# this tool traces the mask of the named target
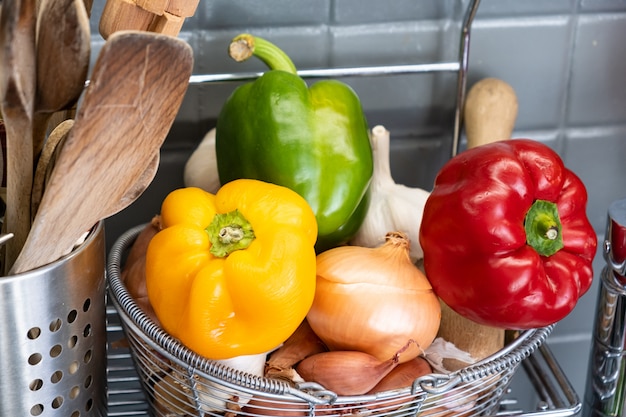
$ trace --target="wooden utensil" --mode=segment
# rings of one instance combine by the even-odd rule
[[[16,273],[27,271],[54,261],[68,253],[77,239],[97,222],[114,214],[125,207],[118,203],[146,170],[163,142],[174,120],[186,92],[193,65],[193,52],[188,44],[174,37],[146,32],[122,31],[112,35],[104,45],[94,66],[89,85],[79,106],[74,125],[56,162],[26,243],[11,272]]]
[[[14,234],[14,238],[7,242],[4,263],[5,271],[10,267],[21,249],[28,235],[30,226],[30,199],[33,176],[32,126],[35,90],[35,55],[36,5],[34,0],[3,0],[0,18],[0,104],[6,130],[7,152],[7,204],[4,222],[4,230]]]
[[[495,141],[510,139],[516,120],[518,108],[517,97],[512,87],[504,81],[494,78],[485,78],[473,85],[466,98],[464,113],[464,121],[468,149]],[[469,353],[475,360],[481,360],[497,352],[504,347],[505,330],[479,324],[463,317],[454,311],[442,301],[441,305],[442,309],[441,324],[438,336],[452,343],[458,348]],[[470,364],[454,359],[444,359],[443,363],[447,370],[455,371]]]
[[[65,140],[74,124],[74,119],[67,119],[59,124],[50,134],[45,143],[35,171],[32,195],[31,200],[31,210],[34,216],[36,215],[44,193],[46,184],[48,182],[61,149]],[[114,212],[118,212],[130,205],[141,195],[150,184],[154,178],[158,169],[160,160],[160,155],[158,151],[154,156],[146,169],[127,192],[120,199],[117,203],[118,207],[111,210]]]
[[[37,69],[37,89],[35,105],[33,141],[35,159],[40,154],[45,138],[49,120],[53,113],[69,108],[76,102],[83,91],[89,67],[91,46],[89,19],[83,0],[42,0],[38,16],[37,25],[36,61]]]
[[[58,149],[60,149],[64,140],[65,140],[74,124],[74,119],[67,119],[54,128],[46,140],[40,155],[38,159],[35,171],[31,196],[31,212],[34,219],[39,207],[44,191],[45,184],[48,179],[54,164],[55,155],[58,155]]]
[[[115,213],[119,212],[127,207],[138,199],[151,183],[157,173],[160,161],[160,155],[158,151],[152,159],[144,171],[124,194],[120,199],[111,206],[111,212]]]
[[[464,123],[467,139],[467,149],[499,140],[510,139],[516,121],[518,110],[518,103],[516,94],[513,88],[503,80],[491,77],[483,79],[473,85],[466,97],[464,113]]]
[[[194,15],[200,0],[107,0],[104,7],[99,24],[99,32],[105,40],[113,33],[119,30],[133,29],[165,34],[172,36],[178,36],[186,18]]]

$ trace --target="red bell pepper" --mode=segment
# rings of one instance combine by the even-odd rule
[[[573,172],[566,168],[558,155],[546,145],[527,139],[513,139],[480,146],[461,153],[447,162],[437,175],[433,190],[425,206],[420,233],[420,243],[423,248],[425,272],[438,296],[460,315],[484,325],[512,329],[526,329],[547,326],[560,320],[572,311],[578,300],[590,287],[593,275],[592,264],[597,245],[596,235],[586,216],[587,193],[584,184]]]

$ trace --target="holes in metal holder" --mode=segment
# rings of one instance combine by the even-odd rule
[[[34,379],[29,385],[29,389],[32,391],[37,391],[43,387],[43,380],[39,379]]]
[[[50,322],[49,329],[51,332],[55,332],[59,330],[61,328],[62,324],[62,320],[58,318]]]
[[[42,414],[44,410],[44,408],[43,404],[36,404],[32,406],[30,410],[30,414],[33,416],[38,416]]]
[[[49,353],[51,358],[55,358],[59,356],[62,352],[62,346],[58,344],[57,344],[53,346],[52,347]]]
[[[41,403],[37,398],[29,411],[31,416],[43,416],[49,413],[59,413],[63,409],[69,407],[72,401],[80,400],[81,394],[93,386],[93,378],[91,374],[80,376],[79,371],[93,360],[93,350],[89,349],[82,353],[82,360],[74,360],[65,365],[64,351],[74,351],[81,345],[80,334],[85,338],[93,337],[93,328],[91,324],[79,324],[80,315],[89,312],[93,307],[91,298],[87,298],[78,309],[73,309],[68,312],[65,318],[61,317],[52,319],[47,326],[41,327],[35,326],[30,328],[26,333],[26,337],[34,343],[47,343],[46,337],[52,337],[52,343],[50,347],[37,348],[36,344],[32,345],[34,351],[28,358],[28,365],[32,367],[39,366],[46,375],[32,379],[29,384],[29,392],[36,393],[55,386],[52,400],[47,404]],[[75,417],[89,414],[94,408],[94,398],[87,398],[82,405],[74,404],[71,411],[66,409],[63,414]],[[75,327],[79,325],[84,327],[72,331],[71,335],[64,341],[57,343],[59,338],[66,337],[60,331],[64,326]],[[66,389],[63,385],[70,383],[72,374],[81,378],[83,382],[75,383]],[[62,382],[67,374],[68,382]],[[42,364],[48,365],[47,369]],[[44,333],[47,327],[48,333]]]
[[[32,366],[34,366],[38,364],[42,361],[43,358],[41,354],[39,353],[34,353],[30,355],[28,359],[28,364]]]
[[[59,370],[53,372],[50,378],[50,382],[54,384],[55,384],[61,381],[63,377],[63,372]]]
[[[68,343],[67,344],[68,348],[72,349],[76,346],[78,341],[78,338],[75,334],[68,339]]]
[[[27,335],[28,339],[33,340],[37,339],[41,334],[41,329],[38,327],[34,327],[30,329],[29,329],[27,333]]]
[[[72,323],[76,320],[78,313],[76,310],[71,310],[68,314],[67,319],[68,323]]]

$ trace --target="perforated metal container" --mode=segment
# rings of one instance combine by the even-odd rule
[[[38,416],[56,416],[73,417],[106,415],[106,341],[105,272],[106,254],[104,232],[104,226],[101,222],[94,229],[84,243],[71,254],[52,264],[23,274],[0,278],[0,415],[13,417]]]
[[[340,396],[315,383],[305,383],[294,386],[283,381],[250,375],[206,359],[192,352],[154,323],[132,299],[120,278],[124,258],[143,226],[138,226],[121,236],[115,243],[109,255],[107,274],[112,301],[119,314],[124,332],[128,340],[132,356],[152,412],[156,416],[311,416],[317,415],[328,416],[467,416],[487,415],[497,410],[500,400],[519,365],[544,342],[552,330],[553,326],[523,332],[518,338],[496,354],[474,365],[451,374],[431,374],[417,379],[410,387],[363,396]]]

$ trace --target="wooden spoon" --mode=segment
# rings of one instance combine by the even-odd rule
[[[467,148],[469,149],[496,141],[510,139],[516,121],[518,109],[517,97],[513,88],[502,80],[495,78],[484,78],[473,85],[467,95],[464,112],[464,124],[467,137]],[[479,324],[463,317],[441,301],[442,312],[441,325],[438,335],[462,350],[469,353],[474,359],[481,360],[504,348],[505,330]],[[447,370],[454,371],[469,365],[459,360],[453,359],[444,359],[443,363]]]
[[[59,124],[50,134],[44,145],[35,173],[31,202],[33,215],[36,215],[44,193],[45,187],[51,176],[54,166],[62,148],[65,140],[69,134],[74,124],[74,119],[67,119]],[[118,207],[111,211],[118,212],[130,205],[141,195],[150,184],[154,178],[159,167],[160,157],[158,151],[154,156],[146,169],[132,186],[120,199],[117,203]]]
[[[7,152],[7,204],[4,222],[4,230],[14,234],[14,238],[7,242],[4,263],[5,271],[9,268],[17,256],[28,235],[30,226],[30,198],[33,176],[32,124],[35,90],[35,38],[36,20],[34,0],[3,0],[0,18],[0,105],[6,130]]]
[[[45,189],[47,182],[49,182],[55,164],[64,142],[69,135],[71,129],[74,124],[74,119],[67,119],[58,125],[50,134],[44,145],[43,149],[36,168],[31,203],[34,217],[38,211]],[[120,199],[117,203],[117,208],[112,209],[113,212],[118,212],[130,205],[141,195],[150,184],[154,178],[159,167],[160,157],[158,151],[154,156],[146,169],[127,192]]]
[[[20,273],[53,262],[68,253],[77,239],[97,222],[114,214],[125,207],[119,202],[146,170],[163,142],[174,120],[186,92],[193,65],[193,51],[186,42],[170,36],[145,32],[121,31],[113,34],[103,46],[93,69],[89,85],[79,106],[74,125],[56,162],[26,243],[11,272]]]
[[[38,16],[37,27],[36,59],[37,71],[37,91],[35,105],[33,141],[34,155],[36,159],[42,150],[49,120],[53,113],[69,108],[77,101],[84,89],[90,60],[91,45],[89,19],[83,0],[42,0]]]
[[[74,119],[67,119],[54,128],[46,140],[40,155],[38,159],[35,171],[31,196],[31,212],[34,219],[38,209],[44,192],[45,184],[48,179],[55,160],[55,156],[58,155],[58,151],[62,146],[62,144],[67,137],[74,124]]]

